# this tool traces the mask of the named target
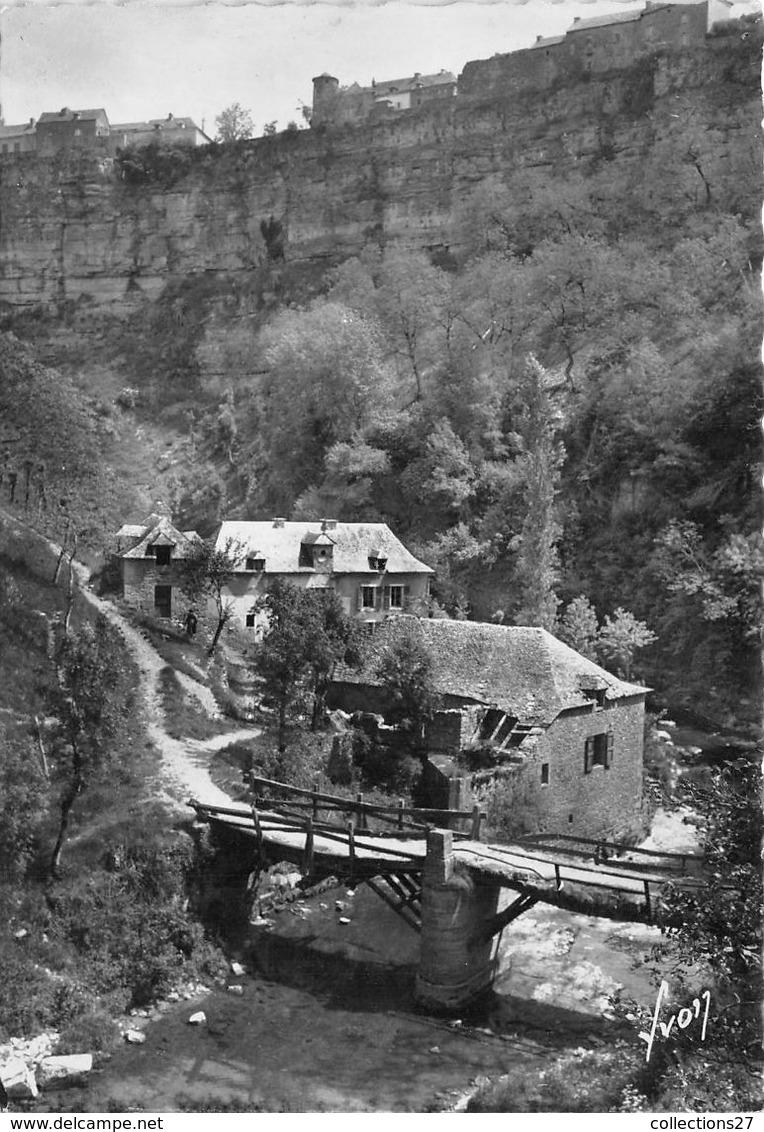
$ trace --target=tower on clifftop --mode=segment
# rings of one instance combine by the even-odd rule
[[[321,75],[313,78],[313,113],[311,121],[312,126],[333,121],[339,93],[339,80],[325,72]]]

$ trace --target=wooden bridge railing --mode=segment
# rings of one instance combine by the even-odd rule
[[[481,824],[487,815],[477,807],[467,810],[456,810],[414,807],[406,807],[401,799],[394,807],[365,802],[362,794],[356,794],[355,800],[319,792],[316,786],[310,789],[300,788],[251,774],[249,780],[256,804],[271,805],[286,813],[283,800],[256,793],[258,786],[287,795],[290,811],[309,810],[315,820],[320,810],[353,815],[357,824],[357,829],[369,831],[367,819],[372,817],[391,826],[390,830],[381,832],[393,836],[397,833],[425,834],[428,828],[456,820],[470,823],[469,833],[455,831],[457,837],[468,837],[474,840],[480,840]]]
[[[593,856],[606,864],[609,857],[625,853],[644,860],[630,860],[627,866],[635,871],[644,868],[654,868],[658,863],[662,863],[664,868],[671,869],[675,867],[682,876],[688,872],[688,865],[702,866],[703,858],[696,854],[644,849],[610,841],[604,838],[590,838],[556,833],[548,834],[541,834],[524,835],[519,839],[522,843],[551,851],[559,850],[567,855],[586,859]],[[577,849],[575,845],[581,845],[587,848]]]

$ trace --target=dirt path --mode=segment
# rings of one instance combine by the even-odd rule
[[[89,571],[84,564],[74,561],[73,571],[77,589],[86,603],[94,610],[102,614],[121,635],[138,669],[140,678],[140,692],[145,714],[147,736],[160,757],[157,797],[170,808],[188,815],[187,803],[190,797],[220,805],[227,805],[232,799],[212,781],[208,767],[209,754],[230,743],[259,734],[257,729],[248,727],[216,736],[207,741],[177,740],[166,733],[158,675],[167,663],[152,645],[109,601],[97,596],[89,586]],[[181,684],[211,718],[220,718],[219,708],[210,689],[183,673],[178,673]],[[61,548],[15,515],[0,508],[0,522],[17,535],[31,536],[47,546],[57,560]]]
[[[189,798],[207,801],[213,804],[227,805],[232,799],[211,780],[206,755],[233,742],[259,734],[256,728],[249,727],[215,736],[206,741],[174,739],[166,733],[159,684],[159,674],[167,664],[150,642],[121,615],[110,602],[95,595],[89,588],[86,568],[75,562],[75,573],[81,595],[90,606],[102,614],[121,634],[140,672],[140,689],[145,711],[147,736],[161,756],[162,800],[176,808],[185,810]],[[213,718],[219,716],[219,710],[210,690],[184,674],[179,674],[183,687],[192,694]]]

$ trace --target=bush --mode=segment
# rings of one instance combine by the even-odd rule
[[[580,1048],[560,1058],[549,1067],[532,1076],[525,1067],[519,1068],[499,1082],[482,1088],[471,1098],[466,1111],[476,1113],[499,1112],[551,1112],[558,1113],[646,1111],[644,1090],[650,1086],[642,1050],[619,1043],[614,1050],[589,1050]]]
[[[73,1054],[85,1052],[108,1053],[116,1047],[119,1039],[119,1033],[116,1023],[105,1011],[97,1007],[93,1007],[75,1019],[61,1031],[55,1050],[57,1055]]]

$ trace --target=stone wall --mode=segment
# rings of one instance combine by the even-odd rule
[[[473,778],[473,789],[479,801],[493,777],[494,784],[505,784],[507,823],[513,835],[551,831],[576,836],[630,839],[641,831],[644,715],[644,696],[638,696],[595,711],[586,709],[562,713],[547,731],[537,737],[535,744],[522,747],[528,758],[525,764],[514,768],[504,779],[486,772]],[[613,734],[613,755],[610,767],[595,765],[589,773],[585,773],[585,747],[588,737]],[[542,769],[548,767],[548,784],[542,782]]]
[[[122,559],[123,595],[125,602],[133,608],[149,615],[155,615],[155,586],[172,586],[171,603],[171,617],[174,621],[184,616],[189,607],[188,599],[180,592],[177,570],[171,565],[167,567],[157,566],[155,562],[145,559]]]

